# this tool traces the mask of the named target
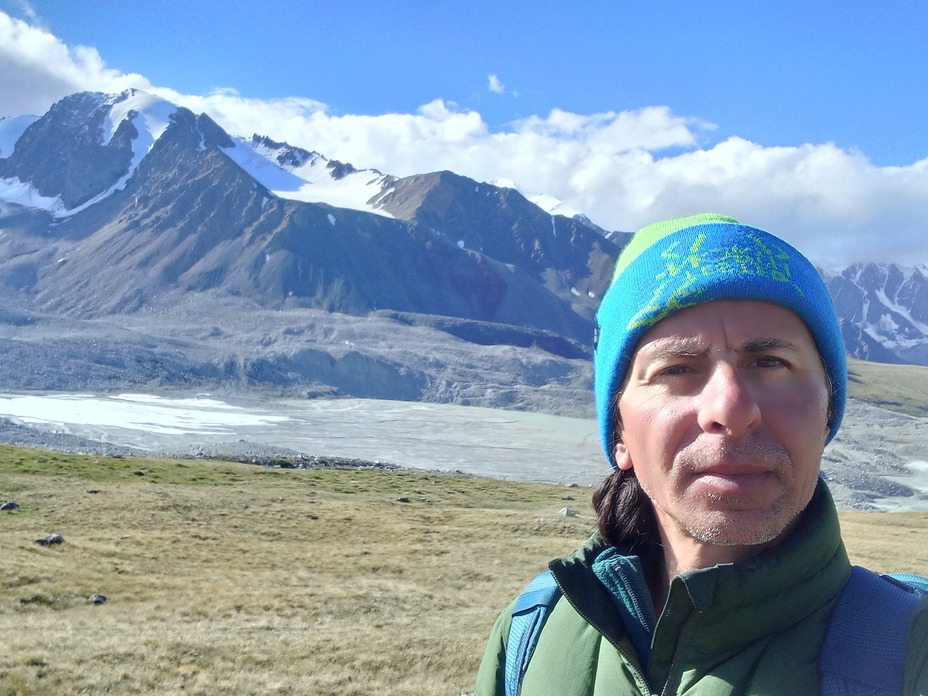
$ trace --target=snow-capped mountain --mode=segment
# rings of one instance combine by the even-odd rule
[[[117,95],[79,93],[57,103],[43,120],[43,128],[31,131],[23,142],[18,141],[39,117],[28,116],[0,121],[0,157],[15,162],[7,170],[0,199],[7,203],[43,209],[57,218],[73,215],[123,189],[176,116],[180,108],[163,99],[137,90],[129,90]],[[230,159],[275,195],[283,198],[371,212],[379,212],[366,202],[382,191],[391,179],[373,170],[358,171],[352,166],[255,134],[249,139],[225,136],[216,143]],[[58,152],[68,157],[78,155],[85,166],[102,164],[111,173],[118,173],[118,178],[92,179],[80,187],[71,182],[54,195],[56,181],[35,170],[38,147],[46,147],[55,132],[66,134],[70,142],[58,141]],[[41,163],[61,172],[61,162],[47,159],[56,155],[52,151]],[[202,140],[197,147],[204,150],[208,145]],[[92,187],[94,193],[89,198],[84,192]],[[72,123],[75,114],[83,123]]]
[[[329,159],[318,153],[276,142],[265,136],[254,135],[249,139],[233,138],[234,146],[225,149],[225,153],[244,170],[278,197],[314,203],[323,203],[337,207],[369,212],[390,217],[388,213],[370,204],[371,200],[388,188],[394,179],[375,170],[357,170],[352,165]]]
[[[856,357],[881,362],[928,364],[928,266],[904,268],[894,264],[869,264],[854,264],[839,274],[824,275],[839,315],[842,319],[845,342],[850,353]]]
[[[512,181],[478,182],[447,171],[400,177],[355,166],[257,134],[247,138],[228,134],[206,114],[199,115],[150,94],[132,90],[116,95],[77,93],[57,102],[45,115],[0,119],[0,302],[21,309],[84,317],[170,308],[194,292],[267,307],[308,307],[359,315],[378,310],[444,317],[550,332],[589,349],[594,311],[609,282],[615,257],[631,235],[602,229],[552,196],[526,198]],[[928,267],[905,270],[893,265],[857,264],[840,273],[823,274],[837,305],[849,354],[871,360],[928,364]]]
[[[131,90],[118,95],[79,93],[59,101],[42,117],[11,120],[0,131],[0,286],[38,309],[85,317],[168,306],[192,292],[246,298],[266,307],[298,305],[356,314],[385,309],[486,321],[550,331],[589,344],[592,315],[609,278],[608,269],[619,248],[582,217],[554,216],[525,199],[517,190],[477,182],[446,172],[401,178],[352,166],[257,134],[247,139],[228,134],[205,114],[198,115],[145,92]]]

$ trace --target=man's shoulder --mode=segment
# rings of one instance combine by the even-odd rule
[[[835,607],[820,658],[822,694],[904,694],[904,683],[909,681],[913,669],[908,664],[909,656],[921,653],[924,646],[910,646],[913,625],[916,620],[916,612],[921,613],[925,607],[924,597],[919,588],[922,578],[912,577],[915,587],[896,577],[880,575],[856,566]]]

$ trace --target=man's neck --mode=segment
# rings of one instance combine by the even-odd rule
[[[754,545],[716,545],[699,541],[674,525],[668,528],[659,524],[662,547],[662,556],[659,560],[660,564],[651,578],[650,587],[655,608],[658,616],[662,610],[673,578],[689,571],[744,561],[777,544],[780,537],[764,544]]]

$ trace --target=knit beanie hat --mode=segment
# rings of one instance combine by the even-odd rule
[[[718,300],[753,300],[770,302],[792,310],[804,321],[816,343],[833,387],[827,442],[834,438],[843,417],[846,397],[847,370],[844,344],[834,305],[818,272],[806,258],[784,241],[764,231],[738,223],[735,219],[711,213],[653,223],[636,233],[618,258],[612,283],[597,312],[594,360],[596,401],[603,449],[614,468],[615,412],[622,384],[639,342],[649,329],[675,312],[697,304]]]

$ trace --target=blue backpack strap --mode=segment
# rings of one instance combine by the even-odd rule
[[[915,574],[905,573],[894,573],[881,576],[886,579],[897,584],[901,584],[904,588],[914,592],[921,596],[928,596],[928,578],[923,577]]]
[[[551,609],[560,595],[560,590],[551,572],[545,571],[534,578],[517,599],[513,611],[506,652],[505,677],[505,696],[519,696],[523,676],[533,652],[543,625]]]
[[[898,581],[890,580],[860,567],[854,567],[849,582],[842,592],[831,620],[829,629],[820,657],[821,696],[901,696],[903,688],[903,674],[910,617],[921,595]]]

